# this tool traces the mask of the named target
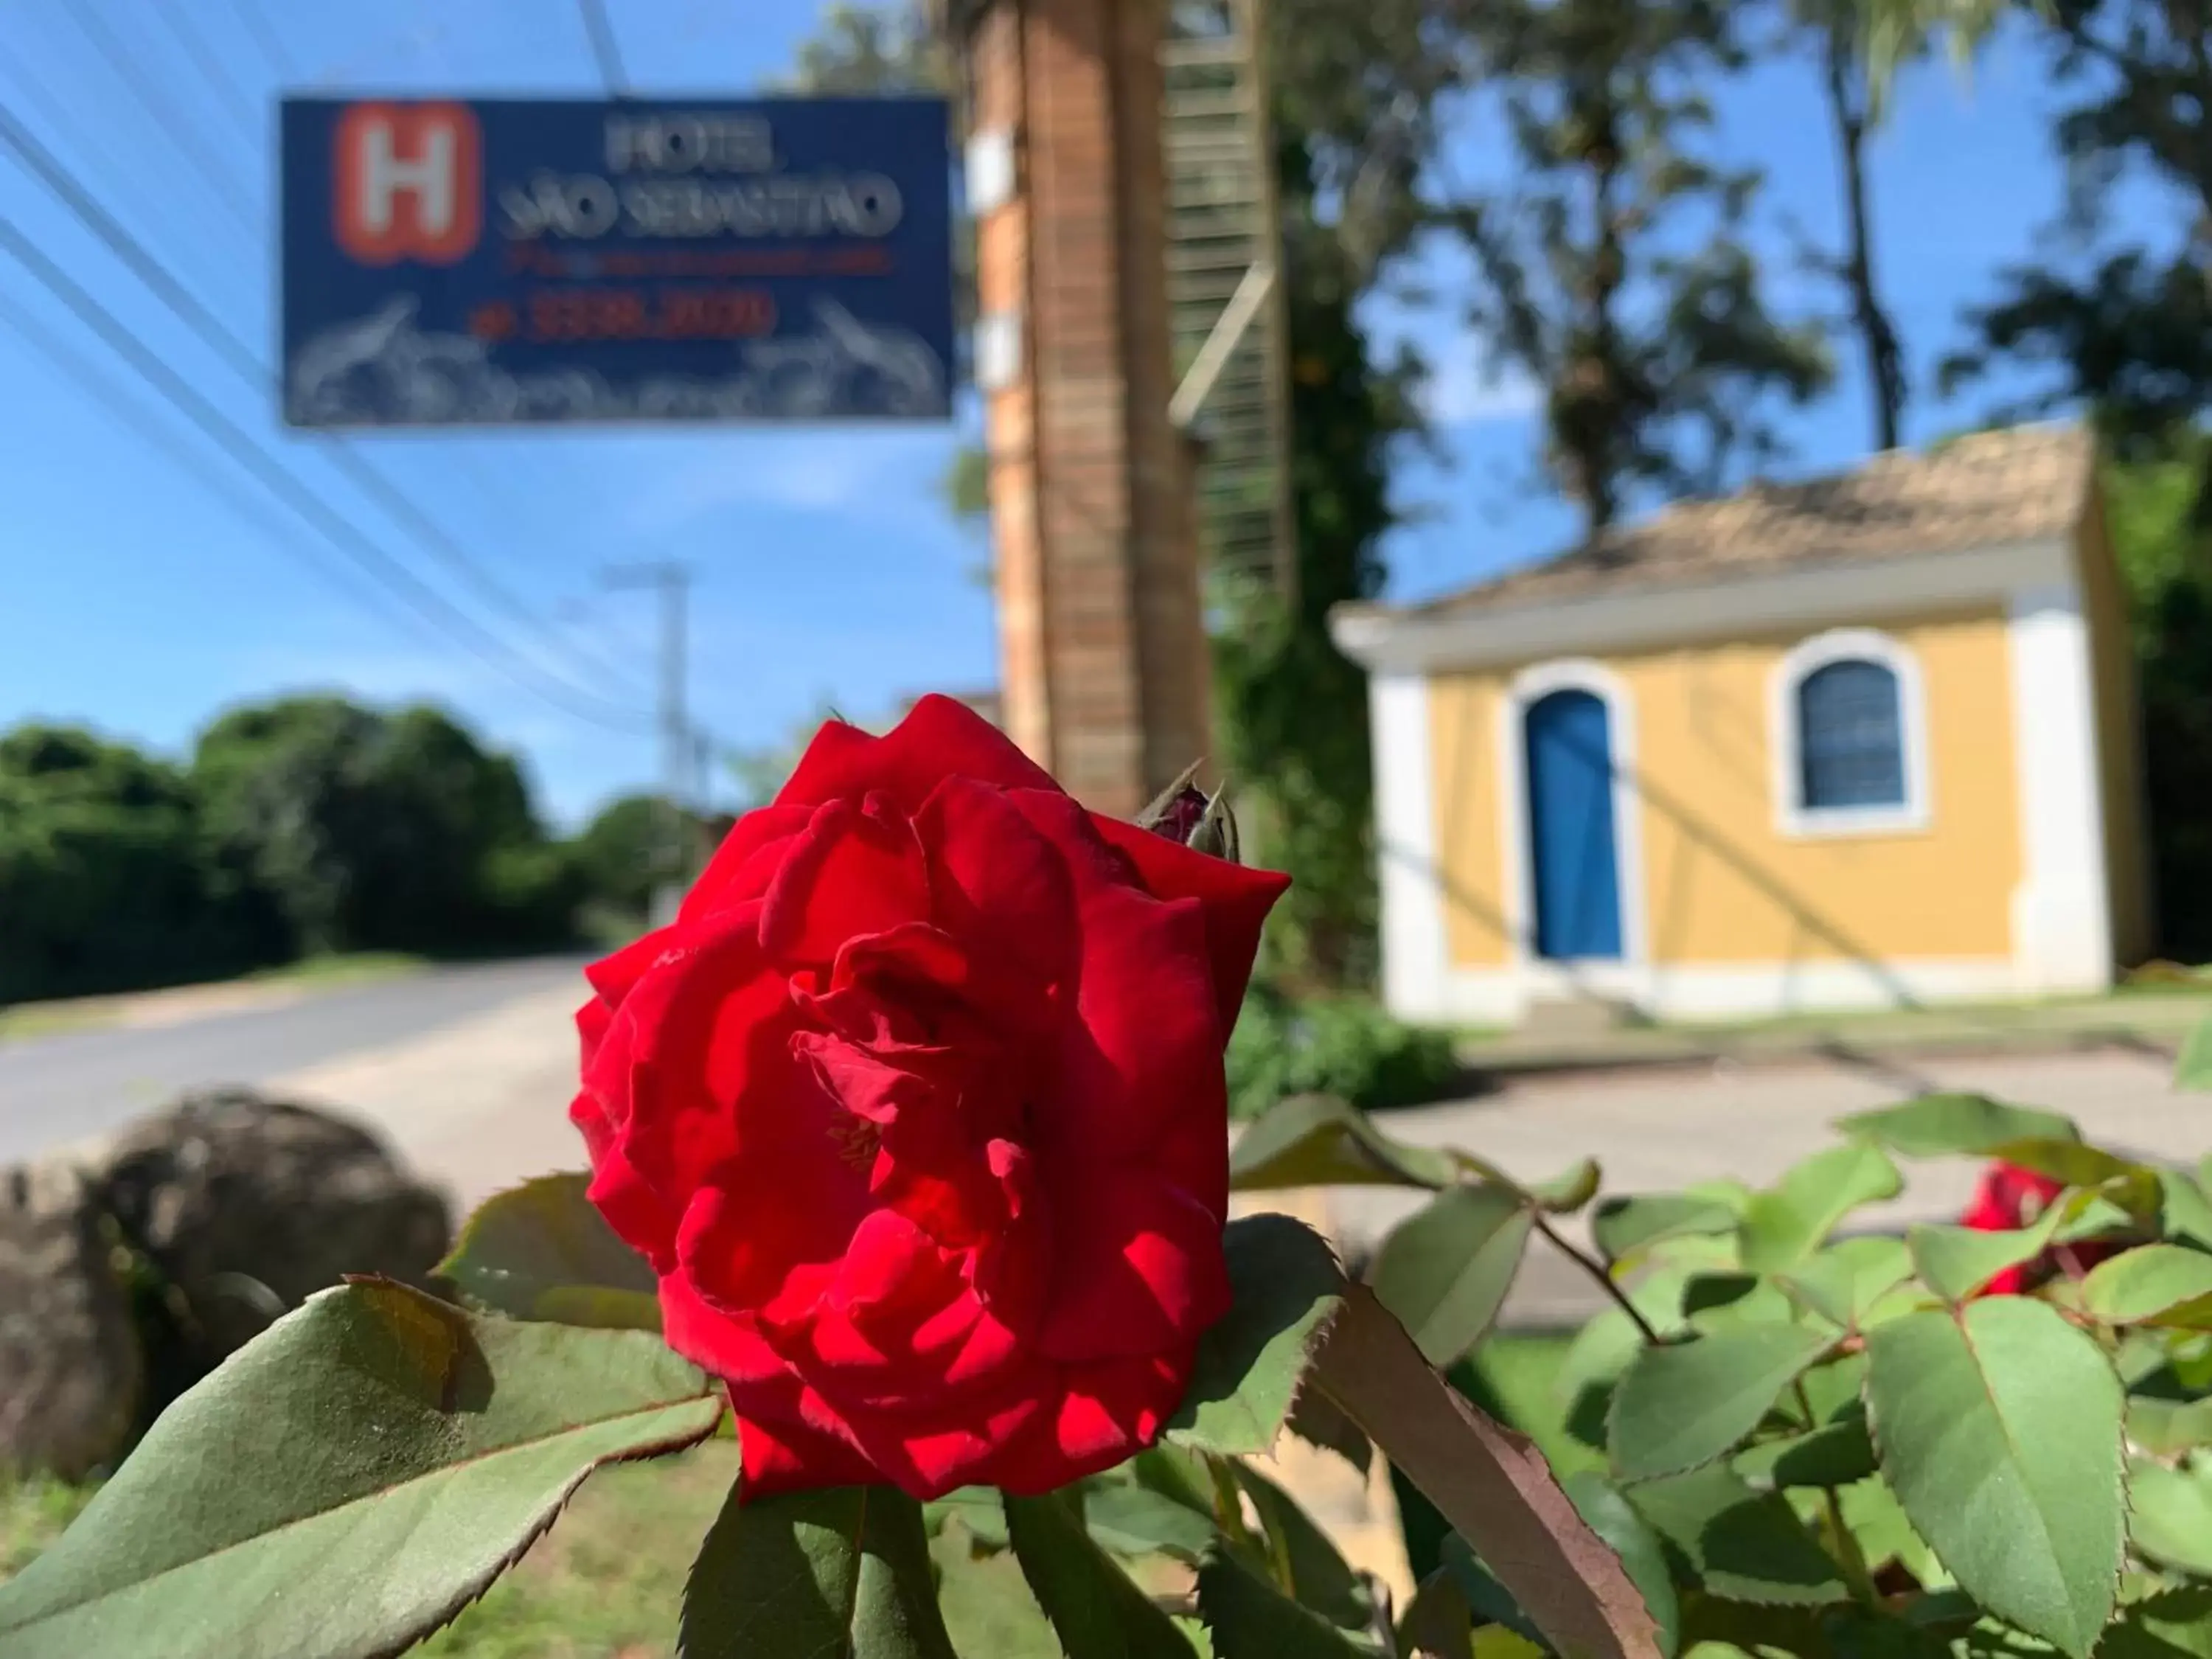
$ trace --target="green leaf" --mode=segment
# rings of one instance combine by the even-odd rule
[[[475,1305],[517,1318],[608,1328],[661,1329],[657,1279],[650,1265],[617,1237],[586,1196],[589,1175],[562,1173],[534,1179],[487,1199],[465,1222],[453,1249],[434,1271]]]
[[[1197,1597],[1200,1615],[1209,1632],[1217,1659],[1375,1659],[1380,1650],[1373,1640],[1357,1638],[1283,1595],[1225,1552],[1217,1550],[1207,1557],[1198,1574]]]
[[[1449,1567],[1439,1567],[1419,1584],[1396,1626],[1397,1650],[1407,1659],[1473,1659],[1474,1618],[1467,1599]]]
[[[1863,1205],[1894,1197],[1902,1189],[1901,1176],[1887,1156],[1875,1146],[1854,1143],[1825,1149],[1792,1167],[1774,1188],[1753,1196],[1741,1224],[1743,1266],[1754,1272],[1771,1272],[1790,1267],[1814,1254],[1845,1216]]]
[[[1864,1411],[1859,1410],[1803,1433],[1753,1445],[1733,1461],[1733,1468],[1756,1488],[1843,1487],[1873,1474],[1878,1466]]]
[[[1364,1632],[1371,1626],[1375,1608],[1365,1583],[1352,1571],[1328,1538],[1280,1486],[1243,1463],[1232,1471],[1237,1485],[1249,1497],[1266,1537],[1269,1561],[1277,1585],[1302,1605],[1345,1629]]]
[[[1540,1182],[1528,1183],[1525,1189],[1547,1213],[1571,1214],[1580,1211],[1595,1197],[1601,1180],[1601,1167],[1594,1158],[1584,1158],[1558,1176]]]
[[[2041,1138],[2079,1139],[2079,1132],[2071,1121],[2057,1114],[2008,1105],[1974,1093],[1929,1094],[1897,1106],[1856,1114],[1842,1118],[1836,1126],[1847,1134],[1880,1145],[1902,1156],[1918,1158],[1948,1156],[1987,1157],[2005,1143]]]
[[[2161,1201],[2159,1219],[2160,1231],[2170,1237],[2185,1238],[2212,1249],[2212,1200],[2209,1200],[2203,1186],[2194,1177],[2179,1170],[2162,1170],[2159,1173]]]
[[[1712,1334],[1742,1324],[1782,1324],[1801,1318],[1801,1311],[1772,1278],[1735,1271],[1694,1273],[1685,1287],[1682,1300],[1684,1316],[1689,1328],[1700,1334]]]
[[[2196,1091],[2212,1091],[2212,1018],[2200,1021],[2191,1030],[2179,1052],[2174,1075],[2174,1087],[2179,1090]]]
[[[1305,1224],[1280,1215],[1261,1214],[1231,1221],[1224,1237],[1233,1297],[1230,1312],[1201,1339],[1184,1403],[1168,1426],[1169,1437],[1196,1449],[1229,1455],[1263,1455],[1273,1445],[1319,1342],[1342,1309],[1345,1280],[1328,1246]]]
[[[1623,1480],[1636,1481],[1678,1474],[1718,1459],[1756,1430],[1783,1389],[1830,1349],[1832,1334],[1794,1325],[1746,1324],[1685,1343],[1644,1349],[1625,1374],[1613,1396],[1608,1419],[1608,1443],[1613,1470]]]
[[[1856,1333],[1888,1294],[1912,1275],[1912,1261],[1904,1242],[1891,1237],[1867,1236],[1844,1239],[1776,1280],[1778,1288],[1796,1305],[1846,1331]]]
[[[1714,1464],[1691,1473],[1631,1486],[1625,1494],[1632,1505],[1682,1559],[1697,1580],[1715,1597],[1762,1605],[1816,1607],[1843,1601],[1850,1595],[1833,1562],[1779,1493],[1756,1493],[1723,1465]]]
[[[936,1537],[948,1520],[958,1522],[978,1550],[994,1554],[1009,1547],[1000,1494],[994,1487],[970,1486],[957,1489],[923,1506],[925,1528],[929,1536]]]
[[[2177,1245],[2153,1243],[2108,1258],[2089,1272],[2081,1285],[2081,1306],[2091,1316],[2111,1324],[2147,1324],[2199,1329],[2212,1328],[2212,1255]]]
[[[313,1653],[321,1659],[393,1653],[451,1619],[521,1553],[592,1469],[609,1461],[670,1450],[707,1438],[723,1408],[708,1378],[650,1335],[479,1316],[389,1281],[367,1280],[322,1292],[283,1319],[176,1401],[64,1535],[0,1591],[0,1650],[14,1659],[144,1659],[152,1632],[161,1659]]]
[[[1570,1344],[1553,1380],[1554,1395],[1562,1405],[1571,1407],[1587,1390],[1613,1382],[1645,1345],[1639,1329],[1620,1308],[1609,1305],[1586,1322]],[[1692,1275],[1687,1269],[1662,1265],[1642,1278],[1628,1292],[1629,1301],[1663,1340],[1677,1336],[1686,1329],[1681,1305],[1683,1294]]]
[[[1620,1261],[1664,1240],[1687,1235],[1723,1234],[1733,1231],[1738,1223],[1737,1211],[1717,1199],[1697,1198],[1681,1193],[1611,1197],[1599,1203],[1592,1216],[1592,1234],[1600,1250],[1609,1261]]]
[[[1506,1297],[1534,1225],[1534,1216],[1519,1191],[1493,1186],[1459,1186],[1442,1194],[1395,1229],[1385,1239],[1368,1278],[1377,1297],[1406,1327],[1427,1359],[1442,1369],[1457,1361],[1486,1334]]]
[[[1291,1431],[1310,1444],[1334,1452],[1364,1476],[1373,1465],[1373,1443],[1334,1401],[1316,1389],[1304,1389],[1294,1397],[1287,1424]]]
[[[1543,1636],[1506,1589],[1488,1569],[1464,1537],[1455,1532],[1447,1534],[1440,1547],[1441,1571],[1449,1573],[1478,1626],[1500,1627],[1542,1650],[1546,1647]]]
[[[1884,1477],[1917,1530],[1963,1588],[1998,1617],[2081,1659],[2086,1659],[2113,1607],[2124,1546],[2121,1385],[2097,1345],[2045,1304],[2008,1296],[1905,1316],[1869,1334],[1868,1398]]]
[[[1581,1471],[1567,1476],[1562,1484],[1569,1498],[1590,1528],[1618,1554],[1657,1626],[1662,1653],[1671,1657],[1678,1650],[1680,1637],[1680,1612],[1666,1557],[1657,1535],[1617,1488],[1593,1471]]]
[[[2152,1457],[2168,1457],[2212,1444],[2212,1398],[2185,1401],[2145,1397],[2130,1397],[2125,1412],[2128,1443]]]
[[[2014,1231],[1990,1231],[1950,1225],[1916,1224],[1908,1229],[1907,1246],[1919,1278],[1939,1297],[1954,1303],[1971,1298],[2000,1273],[2037,1258],[2049,1247],[2051,1236],[2068,1212],[2065,1203],[2054,1203],[2029,1227]]]
[[[1414,1186],[1441,1189],[1455,1183],[1459,1173],[1447,1154],[1398,1142],[1382,1133],[1364,1114],[1337,1097],[1312,1094],[1285,1097],[1243,1131],[1231,1151],[1231,1189],[1249,1191],[1312,1186],[1369,1184]]]
[[[2125,1606],[2118,1620],[2109,1629],[2099,1651],[2104,1659],[2212,1659],[2212,1587],[2192,1585],[2140,1598]]]
[[[703,1542],[686,1584],[679,1632],[678,1659],[746,1659],[762,1654],[817,1656],[830,1659],[956,1659],[939,1612],[921,1504],[895,1488],[879,1486],[820,1489],[742,1501],[741,1482],[732,1489]]]
[[[2154,1173],[2143,1164],[2069,1137],[2036,1137],[2006,1142],[1994,1151],[1994,1157],[2069,1187],[2088,1188],[2134,1177],[2151,1177]]]
[[[1084,1495],[1084,1518],[1091,1537],[1105,1550],[1129,1559],[1160,1553],[1194,1564],[1219,1535],[1211,1518],[1191,1504],[1140,1485],[1115,1483],[1096,1486]]]
[[[2160,1565],[2202,1577],[2212,1577],[2212,1474],[2195,1468],[2172,1468],[2140,1460],[2129,1470],[2130,1540],[2139,1553]]]
[[[1847,1486],[1840,1492],[1844,1523],[1858,1542],[1870,1570],[1878,1571],[1893,1562],[1929,1589],[1952,1585],[1954,1581],[1914,1528],[1886,1480],[1876,1476]]]
[[[1066,1659],[1191,1659],[1192,1650],[1168,1616],[1101,1550],[1070,1507],[1073,1493],[1055,1493],[1040,1497],[1006,1496],[1005,1509],[1014,1553],[1030,1589],[1058,1636]]]

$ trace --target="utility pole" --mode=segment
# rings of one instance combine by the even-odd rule
[[[687,711],[686,632],[691,573],[689,567],[673,560],[611,568],[602,574],[605,585],[616,589],[657,589],[661,598],[661,623],[659,723],[663,748],[663,796],[665,823],[663,871],[654,902],[653,925],[663,926],[673,920],[676,906],[693,872],[693,832],[687,806],[695,768],[694,735]]]

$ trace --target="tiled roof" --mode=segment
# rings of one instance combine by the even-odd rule
[[[1401,616],[1430,617],[1683,582],[1758,574],[1816,563],[1868,562],[2069,535],[2082,511],[2093,459],[2091,437],[2079,428],[2046,424],[1963,436],[1930,452],[1885,452],[1855,471],[1796,483],[1759,485],[1728,499],[1677,504],[1633,526],[1613,529],[1596,543],[1449,595],[1398,610]]]

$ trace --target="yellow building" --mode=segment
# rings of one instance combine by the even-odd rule
[[[2089,439],[2076,429],[2033,428],[1963,438],[1928,454],[1891,452],[1853,473],[1676,507],[1547,563],[1426,604],[1345,606],[1333,620],[1337,643],[1370,670],[1387,1002],[1409,1018],[1510,1024],[1550,1000],[1601,998],[1664,1018],[1713,1018],[2095,990],[2151,946],[2138,739],[2124,598],[2106,536]]]

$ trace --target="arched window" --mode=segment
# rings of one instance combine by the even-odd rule
[[[1925,739],[1925,696],[1917,659],[1901,642],[1876,630],[1841,629],[1803,641],[1779,663],[1772,684],[1775,780],[1780,827],[1786,835],[1815,836],[1911,831],[1927,828],[1930,814]]]
[[[1797,687],[1801,806],[1808,811],[1904,806],[1906,796],[1899,690],[1897,674],[1880,661],[1846,659],[1828,663],[1804,677]]]

